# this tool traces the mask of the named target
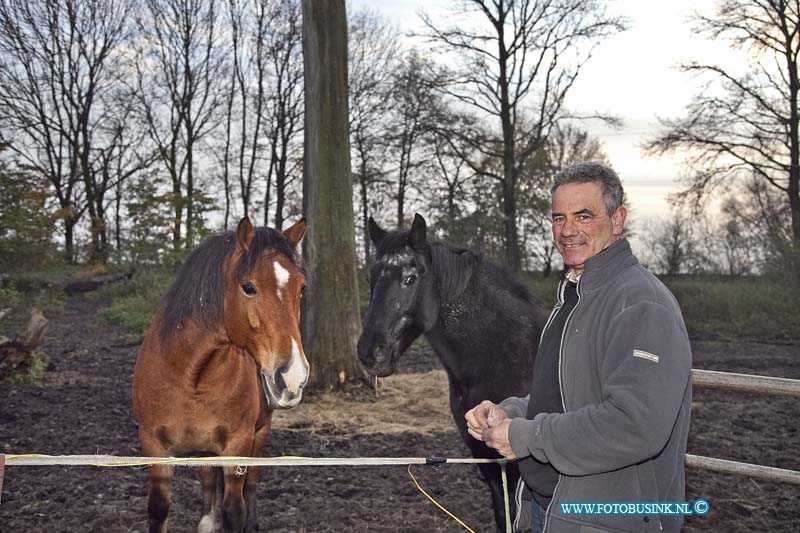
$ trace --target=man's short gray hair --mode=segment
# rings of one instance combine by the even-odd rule
[[[596,162],[583,162],[571,166],[559,172],[555,175],[550,191],[552,196],[559,186],[571,183],[577,183],[600,182],[602,186],[602,191],[608,214],[612,215],[623,203],[624,192],[619,177],[611,168]]]

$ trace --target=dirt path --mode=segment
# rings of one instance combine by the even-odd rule
[[[5,453],[86,454],[136,455],[140,454],[130,407],[130,382],[136,347],[126,343],[117,331],[94,324],[95,302],[73,297],[68,301],[64,315],[53,319],[42,349],[53,365],[42,385],[0,385],[0,450]],[[430,504],[413,485],[404,467],[283,467],[266,472],[259,485],[262,530],[283,532],[402,531],[464,531],[461,527]],[[8,467],[2,493],[0,532],[122,532],[146,530],[146,474],[144,470],[79,467]],[[696,389],[689,452],[800,470],[798,427],[800,401]],[[710,515],[688,519],[686,531],[797,531],[800,523],[800,491],[797,486],[759,482],[737,476],[717,476],[694,471],[687,476],[688,501],[703,497],[711,503]],[[373,434],[354,437],[334,426],[275,430],[266,455],[362,457],[377,456],[469,456],[454,429],[430,436]],[[695,342],[695,367],[800,378],[800,343]],[[414,473],[425,489],[477,531],[493,531],[488,495],[472,467],[452,465],[438,470],[415,466]],[[195,531],[200,512],[199,483],[191,469],[177,469],[169,531]],[[435,365],[431,354],[421,347],[403,362],[407,371],[427,370]]]

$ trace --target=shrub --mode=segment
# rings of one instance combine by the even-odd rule
[[[36,351],[33,355],[30,366],[26,368],[4,369],[0,378],[0,383],[9,384],[32,384],[41,382],[48,365],[48,360],[41,354]]]
[[[97,315],[99,320],[107,324],[120,326],[130,331],[136,340],[140,340],[144,335],[156,312],[161,299],[174,279],[172,273],[165,269],[153,268],[141,272],[137,272],[129,282],[110,284],[103,287],[91,296],[109,304],[99,310]]]

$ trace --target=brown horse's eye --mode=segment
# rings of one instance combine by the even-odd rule
[[[249,282],[246,282],[241,285],[242,289],[244,293],[250,296],[257,294],[257,290],[253,284]]]

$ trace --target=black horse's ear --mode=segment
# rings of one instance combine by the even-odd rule
[[[426,244],[426,220],[420,215],[416,213],[409,235],[409,243],[414,250],[418,251],[422,251]]]
[[[370,238],[372,242],[377,247],[386,235],[387,232],[379,227],[372,217],[369,218],[368,229]]]
[[[236,235],[238,247],[240,247],[244,252],[248,251],[255,237],[255,230],[249,218],[245,217],[240,220],[237,228]]]

